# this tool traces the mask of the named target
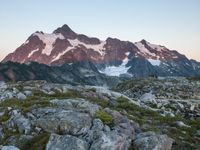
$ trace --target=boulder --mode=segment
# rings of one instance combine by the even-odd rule
[[[172,145],[173,141],[173,140],[166,135],[158,135],[153,132],[144,132],[146,133],[141,133],[138,135],[137,136],[135,141],[134,142],[134,146],[137,148],[135,149],[142,150],[171,150]]]
[[[0,147],[1,150],[21,150],[17,148],[18,147],[12,146],[2,146],[4,147]]]
[[[200,138],[200,130],[197,130],[195,134],[196,137]]]
[[[27,98],[25,94],[24,96],[24,94],[20,92],[20,93],[17,94],[17,98],[20,100],[25,100]]]
[[[26,90],[25,92],[24,90],[24,94],[27,96],[31,96],[33,94],[32,91],[30,91]]]
[[[50,102],[57,105],[58,106],[64,109],[78,110],[88,112],[93,116],[97,110],[98,111],[100,108],[101,107],[95,104],[93,104],[83,99],[66,99],[62,100],[54,99],[56,100],[51,100]]]
[[[112,131],[108,126],[104,125],[100,119],[94,119],[93,121],[93,125],[92,127],[83,138],[85,138],[88,143],[91,143],[90,150],[95,150],[99,149],[104,150],[128,150],[129,146],[130,148],[131,141],[132,139],[121,130],[122,131],[114,129]]]
[[[46,146],[46,150],[86,150],[90,147],[89,146],[85,141],[74,136],[69,135],[65,135],[51,134],[50,138]]]
[[[72,110],[65,110],[57,108],[38,108],[40,109],[33,110],[33,113],[36,117],[36,126],[41,128],[48,132],[53,133],[58,133],[67,134],[69,133],[74,135],[79,134],[81,134],[85,132],[90,128],[91,124],[91,120],[92,120],[91,116],[87,113],[80,112]]]
[[[11,99],[14,97],[14,93],[10,91],[7,90],[3,92],[0,96],[0,100]]]
[[[151,93],[147,93],[143,94],[140,98],[140,101],[146,103],[156,103],[155,97],[156,96]]]
[[[9,127],[10,127],[14,128],[16,125],[18,129],[21,134],[30,134],[31,130],[31,121],[23,116],[21,113],[16,110],[14,110],[13,109],[11,118],[7,121],[6,125]]]
[[[175,124],[179,127],[186,127],[190,128],[191,126],[186,125],[184,122],[180,121],[176,121]]]

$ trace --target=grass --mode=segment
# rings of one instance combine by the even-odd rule
[[[13,131],[6,128],[3,129],[4,136],[3,139],[0,140],[0,145],[6,145],[8,142],[8,138],[12,136],[16,136],[19,137],[20,135],[19,130],[18,132],[17,128],[16,126],[14,131]]]
[[[21,101],[15,98],[6,100],[2,102],[1,101],[1,106],[4,107],[13,107],[19,109],[20,109],[24,112],[28,112],[30,111],[30,107],[33,106],[49,107],[53,105],[50,102],[51,99],[56,98],[60,99],[69,98],[75,98],[79,97],[79,96],[78,92],[74,91],[69,91],[65,93],[61,93],[57,91],[55,91],[55,93],[51,95],[49,95],[40,91],[34,91],[32,96],[27,97],[27,99],[23,101]],[[0,120],[6,120],[6,117],[8,116],[4,116],[1,118],[0,116]]]
[[[190,81],[200,81],[200,77],[188,77],[187,79]]]
[[[113,122],[113,120],[112,116],[108,114],[108,113],[103,110],[100,110],[95,113],[96,118],[102,119],[100,120],[105,124],[109,126],[112,126]]]
[[[8,113],[8,111],[4,111],[6,112],[1,116],[0,117],[0,123],[7,121],[10,117]]]
[[[21,150],[44,150],[49,139],[50,135],[50,133],[44,132],[46,133],[42,133],[33,137],[31,140],[25,141],[25,142],[20,144],[19,147]]]
[[[105,108],[109,106],[109,102],[105,100],[97,98],[89,98],[87,99],[91,102],[99,105],[103,108]]]

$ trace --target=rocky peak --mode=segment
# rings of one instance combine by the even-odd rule
[[[75,39],[77,35],[74,31],[73,32],[69,26],[65,24],[64,26],[63,24],[63,26],[56,29],[53,33],[56,34],[61,33],[65,38],[70,39]]]
[[[148,44],[146,43],[148,42],[144,39],[143,38],[140,42],[144,45]]]

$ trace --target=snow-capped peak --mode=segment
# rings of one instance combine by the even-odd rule
[[[33,34],[33,36],[37,36],[45,45],[45,47],[42,52],[42,54],[45,54],[49,56],[50,55],[53,48],[53,44],[55,43],[56,39],[65,39],[63,35],[61,34],[56,34],[52,33],[54,34],[40,33],[37,32]]]

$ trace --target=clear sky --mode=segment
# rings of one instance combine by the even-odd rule
[[[200,61],[200,0],[69,0],[2,0],[0,3],[0,61],[7,54],[14,51],[18,47],[35,31],[42,31],[50,33],[58,27],[64,24],[68,24],[75,32],[97,37],[104,41],[108,37],[115,37],[124,40],[128,40],[134,42],[142,40],[140,39],[145,39],[151,43],[164,45],[170,49],[175,49],[191,58],[196,59]]]

